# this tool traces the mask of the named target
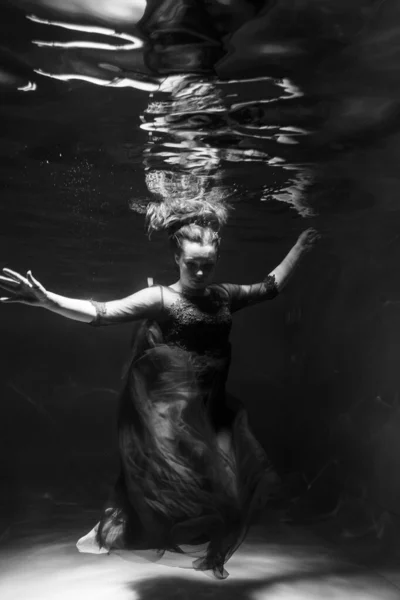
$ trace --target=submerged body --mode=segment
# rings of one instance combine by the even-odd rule
[[[118,427],[121,470],[114,494],[95,530],[98,547],[109,551],[153,549],[160,555],[166,550],[193,555],[195,569],[212,570],[218,578],[227,576],[224,565],[243,540],[251,523],[265,505],[275,477],[266,455],[249,428],[246,411],[242,403],[226,396],[225,387],[231,356],[229,338],[233,313],[246,306],[275,296],[277,291],[273,277],[256,286],[225,284],[208,286],[204,295],[189,295],[167,287],[155,286],[150,293],[160,298],[159,305],[141,303],[137,309],[145,318],[136,331],[126,380],[121,399]],[[104,325],[126,320],[128,311],[122,302],[109,313],[96,303],[98,317],[93,324]],[[85,537],[77,546],[83,552],[88,545]]]
[[[215,284],[211,282],[219,254],[219,235],[206,223],[185,225],[161,204],[153,213],[155,229],[158,221],[171,229],[171,221],[176,220],[170,235],[175,251],[175,261],[180,273],[180,279],[170,287],[152,286],[125,298],[104,303],[63,297],[48,291],[28,271],[26,277],[9,269],[3,269],[0,285],[10,296],[0,298],[1,303],[17,302],[44,308],[68,318],[94,325],[138,321],[120,402],[118,425],[120,460],[120,474],[112,496],[95,528],[76,544],[81,552],[102,552],[133,553],[144,550],[153,550],[153,560],[159,560],[166,550],[192,556],[194,569],[211,570],[218,579],[228,576],[224,565],[243,540],[251,524],[265,505],[276,478],[264,451],[252,434],[244,405],[226,395],[225,387],[231,356],[229,339],[233,313],[245,307],[275,297],[286,284],[301,257],[309,250],[315,238],[314,230],[306,230],[281,263],[261,282],[253,285]]]

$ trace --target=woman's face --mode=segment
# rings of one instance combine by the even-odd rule
[[[182,246],[182,250],[180,254],[175,256],[176,263],[178,264],[180,271],[180,280],[183,285],[188,288],[192,288],[198,290],[204,289],[211,281],[218,258],[216,247],[212,245],[205,245],[195,242],[184,240]]]

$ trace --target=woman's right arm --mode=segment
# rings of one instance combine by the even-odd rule
[[[0,286],[8,293],[7,297],[0,298],[1,303],[21,303],[46,309],[70,319],[94,325],[105,325],[141,319],[154,318],[160,313],[162,306],[162,295],[161,288],[157,286],[146,288],[125,298],[108,302],[98,302],[91,300],[74,299],[55,294],[47,290],[35,279],[29,270],[26,277],[9,269],[3,269],[4,276],[0,276]]]

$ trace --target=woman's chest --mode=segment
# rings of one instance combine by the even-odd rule
[[[180,296],[165,306],[165,321],[160,324],[166,342],[173,342],[192,350],[203,351],[227,347],[232,324],[232,317],[228,304],[219,298],[208,297],[194,300]]]

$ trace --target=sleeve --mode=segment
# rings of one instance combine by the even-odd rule
[[[261,302],[267,300],[275,298],[279,292],[274,275],[268,275],[262,282],[248,285],[232,284],[219,284],[219,286],[223,291],[229,302],[231,313],[235,312],[244,308]]]
[[[156,319],[160,316],[163,306],[162,290],[161,286],[153,286],[142,290],[123,299],[106,302],[98,302],[94,300],[90,300],[96,310],[96,318],[88,324],[94,326],[102,326],[144,319]]]

